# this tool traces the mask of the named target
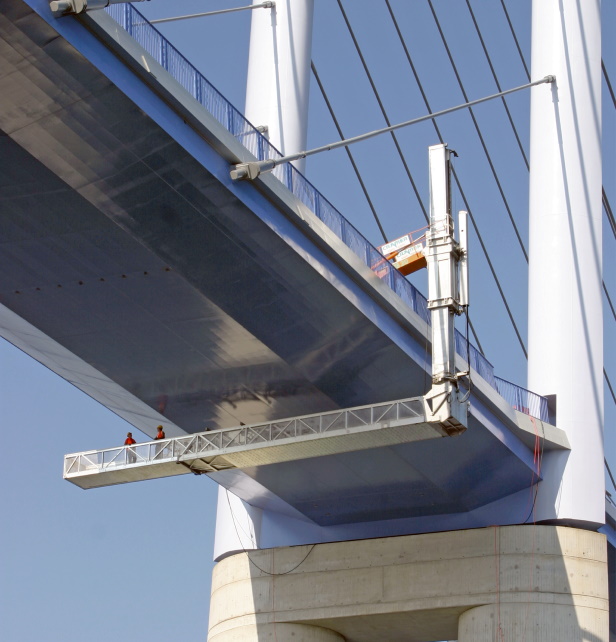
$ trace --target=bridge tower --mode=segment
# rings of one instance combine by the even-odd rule
[[[170,438],[65,456],[65,478],[84,489],[181,474],[207,475],[219,484],[209,642],[270,640],[420,642],[458,638],[459,642],[609,640],[606,541],[598,529],[603,524],[599,193],[599,0],[540,0],[533,12],[533,73],[556,85],[534,89],[531,194],[530,380],[543,394],[555,394],[559,428],[540,410],[530,417],[531,393],[507,398],[486,358],[455,333],[451,317],[465,306],[454,265],[465,252],[452,235],[446,145],[431,147],[431,217],[434,224],[427,236],[431,304],[302,176],[290,166],[274,175],[238,171],[270,148],[256,130],[129,5],[116,8],[116,19],[80,1],[13,0],[0,6],[3,27],[0,57],[13,72],[0,75],[6,119],[4,149],[16,189],[0,220],[17,260],[7,264],[15,287],[0,310],[0,333],[149,434],[163,419]],[[305,149],[313,0],[256,3],[246,109],[250,119],[283,154]],[[47,99],[26,110],[15,82],[31,87],[35,77]],[[108,239],[108,254],[91,251],[98,238]],[[40,183],[26,209],[21,196]],[[61,284],[49,279],[56,270],[68,276]],[[49,192],[59,195],[56,208],[48,209]],[[123,317],[125,332],[108,320]]]
[[[549,0],[533,3],[532,75],[541,74],[548,69],[557,79],[550,92],[531,91],[531,161],[529,211],[530,220],[529,293],[529,345],[528,386],[544,395],[555,395],[557,424],[566,431],[572,443],[571,453],[565,457],[549,455],[544,463],[549,472],[538,495],[538,510],[542,519],[558,519],[570,523],[600,524],[604,521],[603,372],[601,149],[601,12],[600,1],[585,2]]]
[[[532,78],[554,74],[558,80],[549,93],[535,87],[532,94],[530,213],[529,387],[556,397],[558,424],[566,430],[573,449],[547,455],[538,493],[536,519],[546,525],[514,525],[475,530],[276,548],[248,553],[247,548],[258,548],[258,536],[248,546],[239,540],[237,524],[254,534],[258,533],[259,518],[251,508],[220,496],[217,526],[217,554],[220,561],[214,572],[209,641],[216,642],[265,639],[340,640],[432,640],[456,634],[461,642],[488,642],[495,639],[561,640],[608,640],[608,617],[598,598],[606,583],[605,540],[592,530],[604,523],[601,272],[601,236],[600,1],[550,0],[533,3]],[[253,18],[246,115],[258,125],[267,124],[271,140],[286,154],[305,148],[305,106],[287,102],[289,95],[300,102],[308,97],[305,82],[310,57],[311,1],[279,0],[271,22],[262,14]],[[550,581],[535,572],[551,559],[554,564]],[[532,578],[526,589],[517,582],[517,575]],[[293,11],[302,11],[299,37]],[[593,588],[586,590],[579,582],[584,574]],[[560,576],[565,582],[560,589],[551,581]],[[282,71],[281,58],[287,58],[288,68]],[[278,99],[277,107],[271,110],[274,93]]]
[[[307,130],[314,0],[279,0],[269,11],[253,11],[251,29],[245,111],[246,118],[256,126],[263,129],[270,142],[283,154],[292,153],[306,148]],[[296,168],[303,172],[305,160],[295,161]],[[258,0],[254,0],[253,4],[258,4]]]

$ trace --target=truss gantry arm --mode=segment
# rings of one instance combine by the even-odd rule
[[[417,397],[372,405],[286,419],[268,423],[210,431],[182,437],[117,448],[65,455],[64,478],[83,488],[90,488],[188,473],[205,474],[231,469],[273,464],[332,454],[358,451],[417,441],[455,436],[463,432],[467,428],[449,417],[443,422],[428,422],[429,411],[423,398]]]

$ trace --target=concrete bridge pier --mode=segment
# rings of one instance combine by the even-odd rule
[[[528,525],[499,527],[249,551],[226,557],[214,569],[208,642],[280,640],[371,642],[427,642],[456,639],[460,642],[485,642],[523,640],[530,642],[609,642],[607,543],[603,535],[590,531],[559,526]]]
[[[587,641],[610,640],[598,632],[603,629],[600,620],[605,614],[596,613],[595,608],[570,605],[541,603],[537,604],[522,603],[518,602],[498,605],[486,605],[468,610],[460,616],[458,627],[458,642],[482,642],[530,640],[535,641]]]
[[[275,623],[267,624],[249,624],[223,632],[207,639],[217,642],[263,642],[267,641],[278,642],[288,641],[301,642],[345,642],[345,637],[331,630],[304,624]]]

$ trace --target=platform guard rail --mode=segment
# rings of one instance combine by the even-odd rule
[[[136,464],[160,463],[171,460],[181,461],[187,459],[238,447],[272,445],[286,440],[364,428],[385,422],[393,423],[421,419],[424,415],[423,398],[412,398],[373,405],[309,415],[277,421],[198,433],[187,436],[101,450],[66,455],[64,461],[64,477],[91,471],[103,472],[121,466]]]

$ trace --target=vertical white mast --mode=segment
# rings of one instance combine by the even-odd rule
[[[467,415],[468,405],[460,393],[459,378],[455,362],[455,333],[454,320],[456,315],[461,314],[468,301],[467,257],[466,231],[462,234],[463,247],[454,240],[454,224],[451,209],[450,178],[451,174],[450,160],[451,152],[444,143],[429,147],[430,209],[430,228],[426,235],[426,254],[428,274],[428,307],[431,312],[432,340],[432,388],[426,396],[426,421],[445,422],[454,433],[467,427]],[[466,211],[460,213],[465,231]],[[465,264],[461,271],[461,258]]]
[[[306,150],[313,16],[314,0],[278,0],[272,9],[254,9],[252,14],[245,115],[252,124],[258,127],[266,126],[268,139],[284,154]],[[215,559],[220,559],[233,552],[259,547],[262,510],[247,505],[238,498],[221,488],[219,493],[216,524]],[[303,172],[305,158],[292,163]],[[260,4],[261,0],[253,0],[253,4]]]
[[[313,15],[314,0],[276,0],[275,8],[267,10],[260,9],[252,11],[252,18],[245,113],[248,120],[255,126],[266,126],[268,138],[283,154],[289,154],[306,149]],[[306,160],[302,159],[292,163],[302,172]]]
[[[544,464],[545,481],[539,487],[536,519],[558,519],[599,523],[604,520],[603,398],[602,254],[601,205],[601,45],[600,0],[534,0],[532,16],[532,78],[553,74],[557,77],[550,93],[543,87],[531,90],[530,248],[529,291],[529,388],[542,394],[556,394],[557,425],[566,431],[572,447],[571,454],[549,455]]]

